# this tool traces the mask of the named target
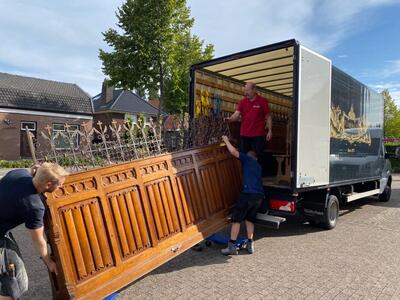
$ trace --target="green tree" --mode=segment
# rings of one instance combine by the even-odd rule
[[[118,20],[117,26],[122,30],[118,32],[111,28],[103,33],[104,39],[112,49],[110,52],[100,49],[99,56],[103,64],[103,72],[110,77],[110,84],[127,89],[135,90],[142,96],[146,95],[159,96],[160,102],[160,107],[167,108],[173,112],[183,107],[179,101],[183,101],[183,91],[188,89],[188,69],[191,64],[203,59],[212,57],[213,45],[202,46],[204,42],[197,37],[190,34],[194,21],[190,16],[190,12],[185,0],[127,0],[116,12]],[[182,71],[187,68],[186,72]],[[187,97],[184,101],[188,101]]]
[[[195,63],[211,59],[213,57],[214,47],[210,44],[203,48],[203,41],[197,36],[191,36],[189,32],[179,36],[176,40],[176,48],[171,57],[171,63],[175,66],[171,71],[171,73],[166,82],[166,96],[165,109],[169,112],[176,113],[180,113],[187,111],[188,105],[190,77],[190,66]]]
[[[384,98],[384,129],[385,137],[391,137],[400,138],[400,111],[398,107],[397,107],[388,90],[388,88],[381,92]]]

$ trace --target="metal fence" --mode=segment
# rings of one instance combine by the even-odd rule
[[[98,122],[92,126],[88,124],[83,124],[80,129],[72,128],[68,124],[64,124],[64,130],[55,131],[50,126],[46,126],[44,131],[40,132],[40,140],[27,132],[31,145],[32,157],[39,162],[44,161],[55,162],[68,168],[72,171],[84,170],[95,167],[109,165],[188,149],[213,144],[220,142],[222,135],[229,135],[229,128],[222,117],[206,116],[190,119],[186,117],[170,116],[159,121],[147,123],[139,121],[134,122],[128,120],[121,125],[114,121],[109,125]]]

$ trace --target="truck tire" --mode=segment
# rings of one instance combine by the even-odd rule
[[[329,195],[327,206],[324,211],[323,220],[320,224],[320,226],[326,229],[333,229],[336,225],[339,213],[339,202],[336,196],[334,195]]]
[[[390,200],[391,194],[391,186],[388,184],[387,184],[382,194],[379,195],[379,201],[382,202],[388,202]]]

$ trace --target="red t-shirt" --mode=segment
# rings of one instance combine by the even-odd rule
[[[247,98],[243,98],[239,103],[237,110],[241,112],[242,118],[240,133],[241,136],[249,137],[262,136],[266,136],[265,127],[265,119],[266,115],[270,113],[269,105],[267,100],[261,96],[256,95],[255,100],[251,101]]]

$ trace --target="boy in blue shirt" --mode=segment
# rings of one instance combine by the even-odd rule
[[[265,197],[262,182],[262,170],[260,164],[258,163],[255,151],[251,150],[245,154],[238,151],[230,142],[227,136],[223,136],[222,138],[230,153],[241,161],[242,165],[243,179],[243,189],[240,195],[239,200],[235,206],[232,213],[232,223],[230,240],[226,248],[221,250],[222,254],[227,255],[237,255],[238,251],[236,245],[236,240],[240,230],[240,223],[245,220],[248,241],[247,246],[247,250],[250,254],[254,253],[254,243],[253,239],[254,231],[254,223],[256,219],[257,212]]]

